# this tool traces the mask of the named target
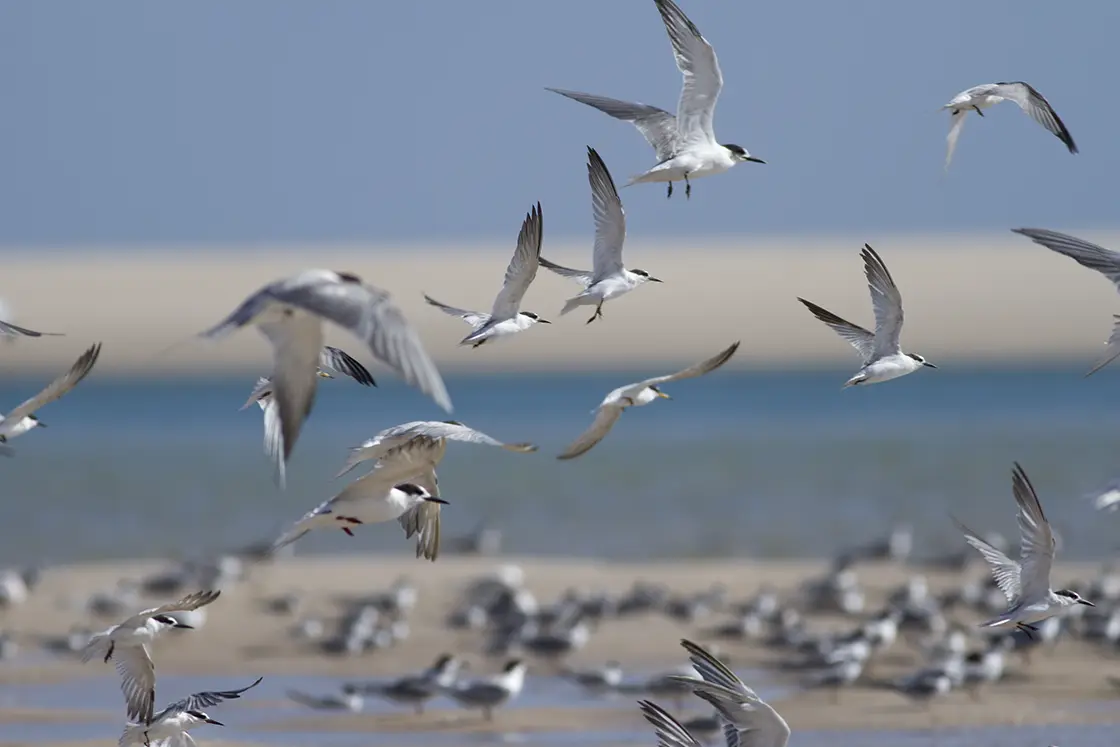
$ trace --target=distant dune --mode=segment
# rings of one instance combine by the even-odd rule
[[[858,254],[862,239],[741,238],[716,241],[656,243],[636,241],[627,246],[626,261],[665,280],[604,307],[604,319],[586,326],[586,309],[558,317],[564,299],[578,287],[542,269],[524,304],[552,322],[506,342],[474,350],[457,346],[467,326],[423,304],[422,291],[453,305],[486,310],[499,287],[513,244],[397,247],[345,246],[46,250],[6,252],[0,295],[20,324],[68,335],[0,345],[0,360],[5,371],[55,369],[69,364],[86,345],[100,339],[105,345],[99,369],[103,373],[260,371],[269,359],[264,341],[252,331],[213,345],[192,340],[166,353],[164,349],[215,323],[249,293],[266,282],[310,266],[350,270],[391,291],[441,366],[449,370],[646,368],[655,364],[675,364],[704,358],[738,338],[744,346],[732,365],[763,368],[855,364],[854,352],[795,301],[801,295],[865,327],[874,324]],[[1087,365],[1108,337],[1120,300],[1104,278],[1009,232],[996,235],[867,238],[883,256],[902,291],[907,315],[903,344],[938,363],[1081,361]],[[546,235],[545,256],[576,267],[588,264],[590,242],[550,242]],[[1106,245],[1120,247],[1120,235],[1070,231]],[[341,333],[331,338],[365,359],[360,347]]]

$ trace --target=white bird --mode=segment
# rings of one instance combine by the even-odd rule
[[[1098,271],[1107,278],[1120,290],[1120,253],[1069,235],[1043,229],[1019,228],[1011,231],[1025,236],[1040,245],[1074,260],[1083,266]],[[1085,375],[1090,376],[1120,356],[1120,315],[1115,315],[1114,327],[1106,346],[1105,353]]]
[[[728,747],[786,747],[791,732],[790,727],[778,712],[761,698],[725,665],[702,647],[688,640],[682,640],[681,645],[690,653],[690,660],[701,678],[676,675],[671,676],[676,680],[691,687],[696,695],[710,703],[728,723],[725,729]]]
[[[374,356],[392,368],[408,382],[430,396],[445,410],[451,411],[451,403],[440,374],[424,349],[418,336],[386,292],[363,283],[359,277],[350,273],[313,269],[266,285],[251,296],[218,325],[202,333],[202,337],[216,339],[248,325],[256,325],[273,347],[273,396],[277,401],[283,445],[283,460],[287,461],[314,401],[320,357],[323,346],[323,320],[329,321],[345,329],[363,341]]]
[[[359,691],[357,686],[350,684],[345,684],[340,688],[340,693],[322,696],[314,696],[295,690],[289,690],[285,693],[293,701],[316,710],[326,710],[360,712],[364,707],[364,697]]]
[[[866,243],[861,253],[875,315],[876,328],[874,333],[850,322],[803,298],[798,298],[814,315],[852,345],[860,354],[863,366],[843,387],[884,382],[913,372],[923,367],[938,368],[919,354],[901,352],[900,336],[904,318],[901,295],[882,258]]]
[[[438,482],[435,475],[435,468],[443,458],[448,441],[453,441],[491,446],[517,453],[529,453],[537,451],[537,446],[531,443],[503,443],[458,421],[412,421],[385,429],[356,447],[352,447],[344,467],[335,477],[340,477],[365,461],[379,460],[378,468],[400,465],[400,478],[427,475],[427,482],[423,483],[430,491]]]
[[[514,659],[506,664],[501,673],[493,676],[458,683],[451,687],[443,688],[442,692],[450,697],[463,707],[470,709],[482,709],[486,721],[491,721],[493,709],[518,696],[523,688],[527,668],[524,662]]]
[[[308,513],[274,543],[274,548],[279,549],[294,542],[315,528],[332,527],[341,529],[348,535],[353,536],[352,526],[399,520],[407,539],[417,534],[417,555],[434,561],[438,555],[440,528],[440,505],[446,505],[447,501],[433,495],[424,487],[411,483],[394,484],[394,476],[389,472],[375,469]]]
[[[202,724],[225,725],[215,720],[201,709],[221,704],[225,700],[238,699],[243,693],[259,684],[264,678],[260,677],[253,684],[240,689],[225,691],[204,691],[193,694],[166,707],[153,717],[150,723],[128,723],[118,742],[118,747],[125,747],[132,744],[149,744],[154,741],[170,740],[179,747],[195,747],[195,742],[188,731]]]
[[[465,310],[444,304],[425,294],[427,303],[450,315],[461,318],[472,327],[472,332],[461,341],[460,345],[471,345],[476,348],[491,340],[495,340],[521,332],[538,323],[552,324],[533,312],[520,311],[520,307],[525,294],[538,271],[543,233],[543,217],[539,201],[523,221],[514,254],[506,270],[502,289],[495,299],[490,313]]]
[[[990,566],[996,583],[1007,599],[1009,607],[1005,613],[982,623],[983,627],[1015,626],[1029,635],[1036,630],[1033,624],[1067,611],[1077,605],[1096,606],[1091,602],[1084,599],[1075,591],[1065,589],[1051,590],[1050,575],[1055,552],[1055,540],[1034,488],[1020,465],[1016,463],[1013,470],[1013,492],[1017,505],[1017,519],[1021,536],[1020,561],[1016,562],[982,539],[960,522],[956,521],[967,542],[979,552]]]
[[[28,336],[29,337],[54,336],[65,336],[61,333],[40,332],[19,326],[9,322],[0,321],[0,337]]]
[[[615,118],[633,123],[654,149],[659,163],[648,171],[631,179],[628,185],[641,182],[668,182],[667,196],[672,197],[673,181],[686,181],[686,197],[690,197],[691,189],[690,179],[723,172],[744,161],[766,163],[738,145],[717,143],[713,126],[714,110],[723,85],[723,78],[714,49],[695,26],[672,0],[654,0],[670,38],[676,63],[684,79],[676,116],[657,107],[578,92],[551,88],[547,89],[598,109]]]
[[[274,465],[274,476],[279,486],[284,487],[286,480],[286,464],[284,456],[283,435],[280,420],[278,403],[273,395],[273,387],[271,377],[260,377],[248,399],[241,409],[251,406],[254,402],[258,404],[263,412],[264,424],[264,451]],[[320,352],[317,373],[318,378],[333,379],[335,373],[340,373],[353,379],[364,386],[377,386],[373,377],[362,364],[344,351],[336,347],[324,346]]]
[[[84,352],[67,372],[57,378],[38,394],[22,403],[5,415],[0,416],[0,444],[4,444],[10,439],[17,437],[36,427],[46,427],[34,413],[44,406],[59,399],[68,393],[90,373],[100,354],[101,344],[97,343]],[[11,449],[0,449],[0,453],[11,453]]]
[[[591,188],[595,235],[593,250],[593,269],[589,271],[571,269],[540,258],[541,265],[562,276],[572,278],[584,288],[583,292],[568,300],[560,313],[564,315],[581,305],[593,305],[597,308],[587,324],[602,316],[601,309],[604,302],[621,296],[648,282],[663,282],[641,269],[628,270],[622,263],[622,253],[626,230],[625,215],[616,188],[603,161],[593,148],[588,148],[588,176]]]
[[[557,458],[563,460],[575,458],[587,452],[607,435],[624,410],[632,406],[644,406],[659,398],[672,399],[660,390],[658,386],[671,382],[705,375],[725,364],[736,352],[740,343],[736,342],[715,356],[676,373],[652,378],[620,387],[608,393],[595,412],[595,418],[591,426],[566,448]]]
[[[654,727],[658,740],[658,747],[703,747],[703,743],[698,739],[674,717],[659,705],[647,700],[639,700],[638,704],[644,718]]]
[[[968,89],[958,94],[948,103],[941,108],[951,110],[952,123],[947,139],[947,153],[945,165],[946,170],[952,158],[966,114],[972,110],[982,117],[984,109],[1007,100],[1013,101],[1034,120],[1060,139],[1071,153],[1077,153],[1078,149],[1065,125],[1049,103],[1036,89],[1023,81],[1014,81],[979,85]]]
[[[1120,479],[1114,479],[1104,488],[1088,496],[1093,503],[1094,508],[1103,511],[1115,511],[1120,508]]]
[[[172,617],[170,613],[193,610],[213,602],[220,596],[221,591],[200,591],[188,595],[177,601],[142,611],[103,632],[91,636],[80,656],[83,664],[97,657],[106,662],[115,657],[116,667],[122,678],[122,688],[127,704],[127,715],[129,719],[147,724],[152,722],[155,679],[155,672],[149,646],[159,634],[172,628],[192,628]]]

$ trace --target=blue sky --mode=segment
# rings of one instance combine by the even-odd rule
[[[21,0],[0,7],[0,246],[182,242],[511,240],[532,201],[544,203],[547,234],[575,238],[591,233],[584,146],[596,146],[619,182],[653,164],[653,153],[630,126],[543,90],[544,86],[565,87],[675,108],[680,81],[653,0],[434,0],[384,1],[198,0],[180,3]],[[640,185],[622,191],[632,233],[640,236],[994,230],[1020,225],[1108,228],[1119,224],[1116,80],[1120,3],[975,0],[922,3],[873,0],[762,3],[680,0],[681,6],[718,50],[726,81],[716,116],[717,135],[769,161],[695,182],[692,201],[665,199],[662,185]],[[942,174],[948,115],[937,108],[966,86],[1005,79],[1026,79],[1048,96],[1083,151],[1072,157],[1057,140],[1008,103],[966,124],[951,172]]]

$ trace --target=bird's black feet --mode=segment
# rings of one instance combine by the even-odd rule
[[[601,303],[597,305],[595,312],[589,320],[588,318],[587,325],[599,318],[603,318],[602,317],[601,309],[602,305]]]
[[[104,658],[104,662],[107,663],[110,659],[114,651],[115,647],[115,643],[111,641],[107,652]]]
[[[1023,623],[1017,623],[1016,628],[1025,634],[1028,638],[1033,640],[1036,636],[1034,634],[1038,632],[1038,628],[1032,625]]]
[[[984,115],[982,111],[979,107],[974,106],[973,108],[979,116],[983,117]]]
[[[667,198],[671,198],[673,191],[673,183],[670,181],[668,184],[667,194]]]
[[[690,199],[691,189],[691,184],[686,173],[684,180],[686,184],[686,199]]]

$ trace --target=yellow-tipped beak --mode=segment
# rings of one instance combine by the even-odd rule
[[[665,399],[672,399],[671,396],[663,392],[658,390],[656,393],[657,393],[658,397]]]

